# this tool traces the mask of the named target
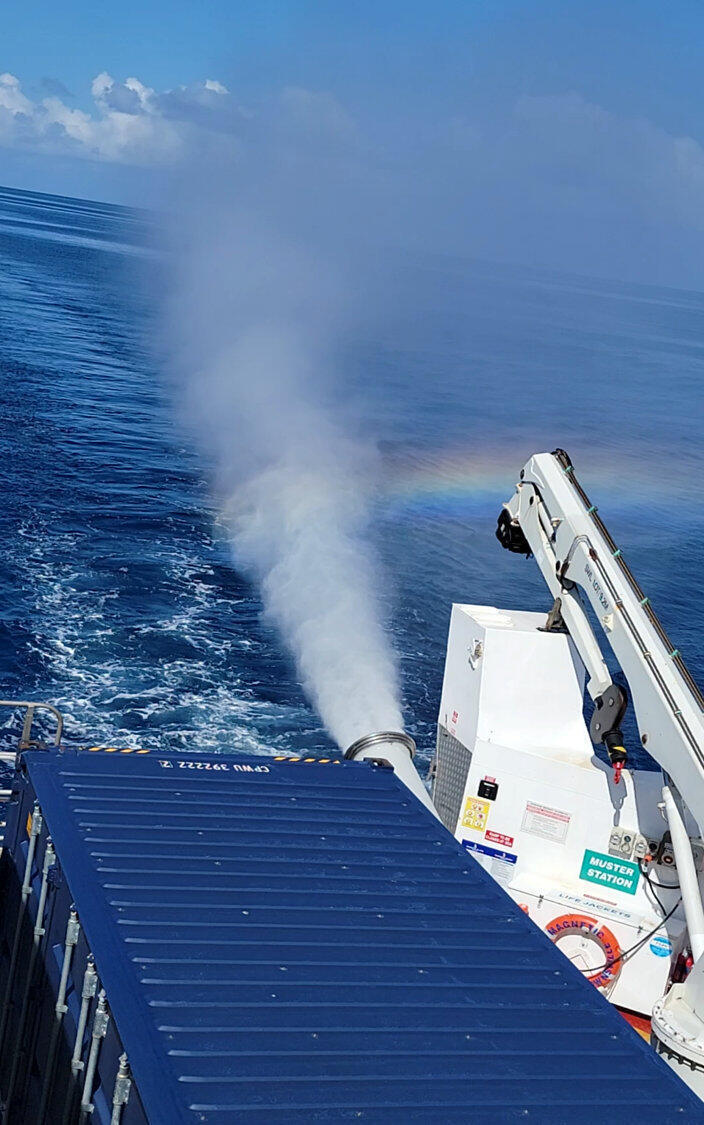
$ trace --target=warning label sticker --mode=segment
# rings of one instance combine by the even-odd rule
[[[468,797],[465,802],[462,820],[462,826],[483,832],[486,827],[488,817],[491,806],[491,802],[473,797]]]
[[[672,952],[672,945],[667,937],[658,935],[650,942],[649,947],[652,953],[659,957],[669,957]]]
[[[489,847],[472,840],[463,839],[462,842],[463,847],[469,852],[475,852],[488,857],[494,860],[499,860],[514,866],[517,862],[517,855],[497,849]]]
[[[509,884],[513,877],[516,869],[510,860],[495,858],[492,859],[489,867],[489,871],[492,876],[500,885],[505,886]]]
[[[570,814],[560,810],[534,803],[527,802],[521,826],[526,833],[557,843],[564,844],[568,831],[571,818]]]
[[[485,833],[485,838],[488,842],[499,844],[505,847],[512,847],[514,843],[514,839],[512,836],[487,829]]]

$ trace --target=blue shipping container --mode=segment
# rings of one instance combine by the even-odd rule
[[[23,754],[0,869],[0,1086],[7,1125],[85,1121],[130,1125],[187,1123],[357,1121],[608,1123],[704,1122],[704,1107],[388,769],[366,763],[34,751]]]

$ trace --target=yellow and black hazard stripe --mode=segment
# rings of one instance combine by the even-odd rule
[[[298,763],[305,764],[309,763],[322,764],[342,764],[342,760],[338,758],[333,759],[327,758],[322,758],[308,757],[304,758],[293,756],[286,756],[282,755],[273,757],[273,761],[277,762]]]
[[[79,751],[111,753],[132,754],[143,755],[151,753],[150,749],[129,747],[91,746],[93,747],[79,748]]]

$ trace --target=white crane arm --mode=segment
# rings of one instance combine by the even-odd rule
[[[629,685],[642,744],[674,781],[701,829],[704,825],[704,700],[679,654],[672,644],[590,501],[575,478],[573,466],[563,451],[533,455],[521,472],[515,495],[504,506],[497,534],[508,549],[534,555],[554,599],[560,599],[560,612],[588,671],[588,691],[597,704],[591,728],[592,738],[614,749],[614,739],[603,736],[618,726],[626,701],[621,688],[613,684],[586,611],[583,595],[602,627]]]

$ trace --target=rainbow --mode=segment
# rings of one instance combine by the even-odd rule
[[[512,495],[521,468],[530,454],[522,450],[504,448],[488,451],[413,449],[395,453],[385,460],[379,500],[383,515],[393,518],[405,518],[420,515],[428,517],[451,517],[494,506],[498,514],[499,506]],[[575,457],[577,471],[582,464],[585,470],[579,473],[580,482],[602,508],[614,510],[671,503],[685,496],[686,480],[664,480],[656,470],[657,458],[640,460],[630,455],[620,455],[601,449]]]

